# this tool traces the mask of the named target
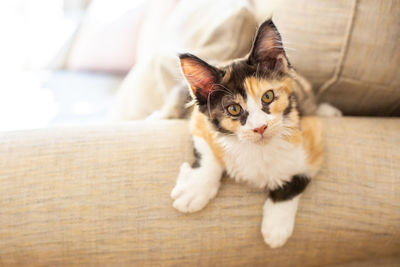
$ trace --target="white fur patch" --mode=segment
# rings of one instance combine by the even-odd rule
[[[293,231],[294,227],[295,218],[299,200],[299,196],[297,196],[292,199],[287,201],[279,202],[274,202],[270,199],[267,199],[264,205],[263,212],[263,217],[262,226],[261,230],[265,241],[271,248],[275,248],[283,246],[291,235]]]
[[[210,199],[212,199],[216,195],[220,185],[220,180],[223,170],[222,166],[220,166],[211,149],[204,139],[197,137],[193,137],[194,145],[196,149],[201,155],[200,166],[199,168],[193,168],[186,162],[182,164],[178,178],[175,186],[171,193],[171,198],[174,200],[173,207],[182,212],[195,212],[200,210],[206,206]]]
[[[267,124],[267,122],[274,119],[274,116],[270,114],[265,113],[261,108],[261,103],[256,103],[256,102],[252,97],[248,97],[246,102],[247,106],[247,110],[249,114],[245,124],[242,128],[244,129],[242,130],[251,130],[255,128],[257,128],[263,125]]]
[[[258,188],[262,188],[267,187],[272,190],[283,185],[285,181],[290,181],[293,175],[301,173],[307,174],[309,168],[306,159],[305,153],[301,145],[294,145],[284,140],[278,136],[273,137],[266,145],[260,145],[252,142],[240,141],[235,137],[220,137],[219,140],[224,149],[224,160],[228,175],[238,181],[244,181]]]
[[[318,116],[327,117],[340,117],[342,116],[342,112],[337,108],[327,103],[321,103],[318,107],[316,113]]]

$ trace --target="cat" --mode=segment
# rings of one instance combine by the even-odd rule
[[[243,181],[257,188],[267,189],[268,195],[264,205],[261,231],[265,242],[272,248],[283,246],[292,233],[300,197],[312,178],[319,171],[322,161],[323,149],[320,123],[316,117],[300,118],[300,114],[305,115],[317,114],[339,116],[341,112],[328,104],[317,106],[310,84],[292,68],[284,50],[281,37],[272,20],[266,20],[258,29],[250,53],[244,58],[235,60],[227,65],[216,67],[191,54],[186,53],[179,56],[182,72],[189,89],[181,84],[172,92],[168,104],[155,117],[162,118],[183,117],[187,112],[182,112],[184,103],[189,100],[187,90],[192,100],[190,127],[193,138],[195,161],[192,165],[186,162],[182,164],[175,186],[171,193],[174,208],[186,213],[199,211],[204,208],[211,199],[215,197],[220,186],[220,179],[224,172],[237,181]]]

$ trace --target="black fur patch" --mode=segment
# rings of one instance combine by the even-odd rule
[[[199,153],[195,147],[193,147],[193,151],[195,159],[191,167],[194,168],[199,168],[200,166],[201,154]]]
[[[225,134],[232,134],[232,132],[226,129],[221,126],[218,119],[216,118],[215,117],[212,121],[212,123],[217,131],[218,131]]]
[[[289,102],[288,105],[283,112],[283,115],[286,116],[292,111],[293,103],[294,99],[292,98],[294,98],[293,94],[290,94],[288,98]]]
[[[263,103],[262,105],[262,109],[265,113],[270,114],[270,108],[269,104],[267,104]]]
[[[290,200],[291,199],[303,192],[306,187],[309,183],[310,182],[310,178],[309,177],[305,175],[300,174],[298,175],[294,175],[291,180],[292,181],[287,182],[281,187],[271,191],[269,193],[270,198],[275,202],[282,201]]]
[[[247,111],[244,111],[240,116],[240,121],[241,125],[245,125],[245,124],[247,120],[247,118],[249,114]]]

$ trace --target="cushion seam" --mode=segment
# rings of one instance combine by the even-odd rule
[[[325,91],[336,83],[339,79],[341,75],[343,68],[343,64],[348,50],[350,38],[352,32],[354,27],[354,22],[358,4],[358,0],[354,0],[351,9],[351,14],[346,30],[343,43],[341,48],[339,60],[335,68],[334,75],[319,88],[317,97],[319,98],[324,91]]]

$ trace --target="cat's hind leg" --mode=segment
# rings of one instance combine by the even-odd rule
[[[340,117],[342,116],[342,112],[339,109],[328,103],[321,103],[318,107],[316,111],[316,113],[318,116],[325,117]]]
[[[223,171],[223,167],[216,158],[208,143],[201,137],[194,136],[193,139],[196,160],[192,166],[191,166],[186,162],[182,164],[178,178],[175,186],[171,193],[171,198],[174,200],[173,207],[182,212],[189,213],[198,211],[205,207],[211,199],[215,197],[220,185],[220,181]]]
[[[185,118],[191,113],[191,108],[187,107],[187,104],[191,101],[191,97],[188,89],[186,83],[180,83],[171,89],[161,109],[155,111],[145,119],[150,120],[173,119],[180,119]]]

